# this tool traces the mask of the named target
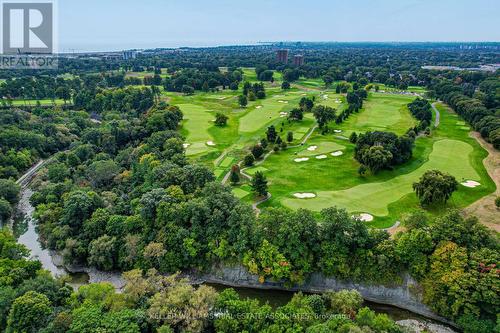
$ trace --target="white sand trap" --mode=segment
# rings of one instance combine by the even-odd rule
[[[356,218],[364,222],[370,222],[374,220],[374,218],[371,214],[365,213],[363,213],[356,216],[353,216],[353,218]]]
[[[207,141],[206,144],[208,146],[215,146],[216,144],[212,141]]]
[[[186,143],[184,143],[183,146],[184,149],[186,149],[192,144]]]
[[[327,157],[327,155],[320,155],[316,156],[316,159],[326,159]]]
[[[223,100],[227,98],[225,97],[218,97],[219,100]]]
[[[363,213],[359,215],[360,220],[365,222],[369,222],[373,221],[374,217],[372,215],[365,213]]]
[[[279,103],[283,103],[288,104],[288,101],[278,100]]]
[[[334,130],[335,133],[342,133],[342,130]]]
[[[309,151],[315,151],[318,147],[315,145],[311,146],[306,149]]]
[[[314,198],[317,196],[313,193],[296,193],[292,195],[295,197],[301,199],[307,199]]]
[[[307,94],[306,93],[302,93],[301,96],[307,96]]]
[[[303,158],[298,158],[294,159],[294,161],[300,163],[300,162],[304,162],[309,160],[309,158],[305,157]]]
[[[323,99],[325,99],[325,100],[329,98],[329,96],[327,95],[323,95]]]
[[[280,117],[283,117],[281,118],[286,117],[288,116],[288,113],[286,112],[280,112]]]
[[[467,181],[461,183],[461,185],[466,186],[464,187],[474,188],[481,185],[479,182],[471,180],[467,180]]]
[[[263,107],[260,105],[255,107],[257,108],[255,109],[261,109]]]
[[[336,157],[339,156],[343,155],[343,152],[341,151],[338,151],[331,153],[331,155]]]

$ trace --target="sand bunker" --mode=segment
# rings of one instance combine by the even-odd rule
[[[280,117],[284,117],[288,116],[288,113],[286,112],[280,112]]]
[[[371,214],[365,213],[363,213],[356,216],[351,216],[354,218],[356,218],[364,222],[370,222],[374,220],[374,218]]]
[[[186,143],[184,143],[183,146],[184,149],[186,149],[192,144]]]
[[[283,103],[288,104],[288,101],[278,100],[279,103]]]
[[[315,151],[318,147],[314,145],[309,147],[306,149],[309,151]]]
[[[255,109],[259,109],[263,107],[260,105],[255,107],[257,108]]]
[[[327,95],[323,95],[323,97],[322,95],[323,99],[327,99],[330,97]]]
[[[343,152],[341,151],[338,151],[331,153],[331,155],[336,157],[339,156],[343,155]]]
[[[299,163],[302,162],[307,161],[310,159],[306,157],[302,158],[298,158],[294,159],[294,161]]]
[[[327,157],[327,155],[320,155],[316,156],[316,159],[326,159]]]
[[[481,185],[479,182],[471,180],[467,180],[467,181],[461,183],[461,185],[466,186],[464,187],[474,188]]]
[[[342,133],[342,130],[334,130],[335,133]]]
[[[314,198],[317,196],[313,193],[295,193],[293,196],[297,198],[302,199]]]
[[[215,146],[216,144],[212,141],[207,141],[206,144],[208,146]]]

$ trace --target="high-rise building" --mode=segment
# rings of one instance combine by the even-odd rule
[[[139,53],[135,50],[125,50],[127,51],[123,51],[123,59],[125,60],[136,59],[138,54]]]
[[[288,57],[289,51],[285,49],[281,49],[277,51],[276,56],[277,61],[281,63],[287,63],[288,61]]]
[[[294,65],[296,66],[300,66],[304,65],[304,59],[303,55],[295,55],[293,61]]]

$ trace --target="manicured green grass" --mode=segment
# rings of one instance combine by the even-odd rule
[[[264,172],[268,171],[268,169],[264,167],[260,166],[256,166],[249,169],[245,170],[245,173],[253,176],[255,173],[260,172]]]
[[[268,179],[272,198],[259,206],[260,208],[285,206],[293,209],[308,208],[315,211],[336,205],[347,209],[352,213],[366,212],[375,216],[375,221],[368,225],[375,227],[387,227],[419,205],[411,186],[427,169],[436,168],[455,175],[459,181],[469,179],[479,181],[482,185],[476,188],[467,188],[460,186],[446,206],[429,209],[431,214],[439,215],[447,208],[461,208],[492,192],[495,187],[481,163],[487,154],[462,128],[467,127],[458,116],[440,104],[436,105],[441,112],[441,125],[428,137],[421,137],[416,140],[413,158],[407,163],[392,170],[384,170],[375,175],[358,176],[359,163],[354,159],[354,145],[347,139],[353,131],[359,133],[378,130],[389,131],[402,135],[417,123],[406,107],[416,96],[400,94],[371,93],[362,110],[353,114],[341,125],[329,124],[330,129],[340,130],[322,136],[317,128],[305,145],[300,145],[303,138],[316,124],[312,113],[305,113],[302,122],[290,122],[286,117],[280,117],[280,112],[287,112],[298,105],[300,98],[307,96],[315,98],[315,103],[335,107],[338,114],[346,107],[345,96],[325,88],[321,80],[301,80],[290,90],[285,92],[280,89],[281,76],[275,75],[276,83],[265,82],[267,99],[250,102],[247,108],[238,107],[238,96],[242,92],[229,90],[185,96],[177,93],[163,92],[170,104],[179,106],[184,114],[182,132],[190,146],[186,151],[189,157],[212,168],[219,182],[226,175],[232,165],[242,160],[252,146],[265,136],[266,128],[272,124],[284,141],[288,131],[292,131],[294,139],[286,150],[273,153],[263,162],[258,160],[256,166],[245,170],[246,174],[252,175],[261,170]],[[255,199],[246,183],[232,189],[236,196],[250,204]],[[214,125],[215,112],[222,112],[229,117],[227,126],[219,127]],[[317,198],[305,200],[292,197],[295,192],[312,192],[317,194]],[[253,82],[257,81],[254,68],[245,68],[244,79]],[[310,157],[308,161],[298,163],[293,160],[303,156]],[[215,165],[214,161],[224,152],[228,155]],[[331,156],[331,152],[341,150],[343,156]],[[213,141],[217,146],[208,147],[206,141]],[[315,159],[319,155],[327,155],[326,159]],[[307,148],[315,145],[317,149],[311,152]]]
[[[242,199],[251,194],[251,193],[241,188],[235,187],[231,189],[233,193],[237,198]]]
[[[295,95],[283,93],[284,94],[277,94],[269,97],[263,100],[259,100],[251,103],[245,115],[240,118],[240,123],[239,132],[254,132],[265,126],[275,120],[280,118],[280,112],[285,112],[289,111],[298,104],[299,98]]]
[[[495,186],[487,174],[481,162],[487,154],[477,143],[456,126],[457,116],[438,104],[441,114],[441,124],[428,139],[424,137],[417,140],[413,158],[407,163],[392,170],[385,170],[375,175],[361,177],[357,174],[358,164],[353,157],[354,145],[345,140],[340,140],[336,134],[320,135],[316,132],[304,147],[291,149],[271,155],[260,167],[268,169],[265,173],[270,182],[270,191],[274,197],[261,206],[285,206],[293,209],[306,208],[316,211],[336,205],[347,209],[352,213],[366,212],[376,216],[375,221],[369,224],[375,227],[388,227],[410,211],[419,207],[417,199],[412,190],[412,185],[426,170],[435,169],[451,173],[459,180],[478,180],[482,185],[476,188],[467,188],[462,185],[445,207],[434,207],[429,211],[433,214],[440,214],[447,208],[464,207],[494,190]],[[327,159],[319,160],[312,158],[307,162],[296,163],[292,161],[309,146],[317,145],[319,150],[326,142],[345,146],[342,156],[334,157],[327,153]],[[292,197],[295,192],[310,192],[318,194],[317,198],[305,200]],[[362,126],[355,129],[374,130],[354,121],[352,126]],[[319,155],[317,149],[312,155]],[[387,112],[379,109],[374,112]],[[344,130],[342,135],[346,135],[348,131]],[[342,123],[341,128],[347,126]]]
[[[217,179],[221,178],[221,176],[223,176],[225,170],[220,168],[217,168],[214,170],[214,174]]]
[[[341,112],[347,105],[346,106],[345,98],[343,95],[334,93],[328,91],[328,92],[321,93],[317,95],[316,94],[316,98],[315,103],[331,107],[337,110],[337,114]]]
[[[326,141],[320,143],[316,145],[310,144],[306,145],[305,148],[297,153],[298,156],[313,156],[325,154],[340,150],[342,150],[346,148],[345,146],[335,142],[331,141]],[[318,147],[314,150],[308,150],[308,148],[310,148],[314,146]]]
[[[405,133],[408,129],[416,124],[415,119],[409,113],[406,105],[415,99],[411,96],[375,93],[371,93],[368,99],[364,104],[363,109],[358,113],[353,114],[344,122],[340,128],[358,132],[375,131],[391,131],[400,135]]]
[[[180,104],[176,105],[182,110],[184,116],[183,127],[186,133],[186,143],[191,144],[187,149],[187,155],[196,154],[207,151],[212,148],[206,144],[209,141],[214,141],[213,137],[208,132],[208,127],[214,126],[213,121],[215,116],[214,112],[198,105],[192,104]]]
[[[42,106],[58,105],[64,105],[64,101],[60,99],[51,100],[49,99],[44,99],[40,100],[14,100],[12,101],[12,105],[17,106],[22,106],[26,105],[32,107],[37,106],[37,101],[38,103],[39,101]],[[67,103],[71,103],[68,100]]]
[[[317,191],[317,197],[310,200],[304,200],[292,198],[284,198],[281,203],[287,207],[296,209],[300,207],[318,211],[333,205],[344,208],[352,212],[366,212],[376,216],[383,216],[388,215],[388,205],[402,198],[404,195],[412,193],[412,184],[417,181],[427,170],[435,169],[448,172],[454,176],[459,180],[480,180],[479,176],[469,163],[463,160],[467,160],[473,149],[470,145],[461,141],[445,139],[438,141],[434,144],[433,149],[428,161],[423,164],[417,169],[407,174],[395,177],[385,182],[365,184],[356,186],[345,190],[333,191]]]
[[[231,166],[234,160],[235,159],[231,157],[227,157],[218,165],[221,167],[227,167]]]
[[[292,85],[298,85],[310,88],[315,88],[317,89],[326,87],[325,86],[324,81],[321,79],[307,79],[303,78],[305,79],[301,79],[293,83]]]
[[[417,86],[409,86],[407,90],[406,91],[412,92],[420,94],[424,94],[427,92],[426,91],[425,87]],[[403,90],[396,88],[387,86],[383,84],[375,83],[374,86],[377,85],[378,85],[380,90],[391,92],[400,92]]]

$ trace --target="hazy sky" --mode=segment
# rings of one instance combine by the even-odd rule
[[[500,41],[500,0],[306,0],[141,0],[58,0],[60,51],[66,51],[72,47],[78,51],[152,47],[245,44],[261,41]]]

